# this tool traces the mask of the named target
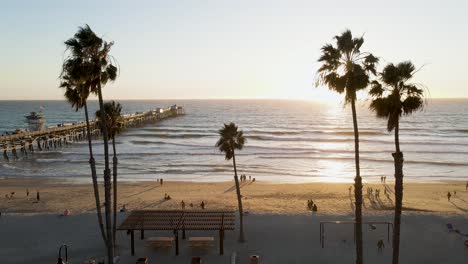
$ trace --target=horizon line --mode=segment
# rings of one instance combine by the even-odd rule
[[[177,100],[181,101],[196,100],[233,100],[231,101],[238,100],[272,100],[295,101],[301,101],[320,102],[320,100],[293,98],[161,98],[155,99],[157,98],[147,99],[127,99],[120,98],[116,99],[105,99],[104,101],[114,100],[115,101],[142,101],[146,100],[150,101],[157,100]],[[0,101],[66,101],[66,99],[0,99]],[[434,98],[426,98],[426,100],[463,100],[468,99],[468,97],[436,97]],[[87,101],[98,101],[97,97],[92,99],[88,99]]]

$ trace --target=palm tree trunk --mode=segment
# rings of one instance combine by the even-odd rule
[[[101,126],[103,136],[105,161],[104,176],[105,201],[105,215],[106,221],[107,239],[107,243],[108,263],[113,263],[113,243],[114,239],[113,238],[111,218],[111,185],[110,178],[109,157],[108,134],[106,124]],[[99,104],[100,108],[101,120],[106,120],[101,86],[99,81],[97,90],[98,94]]]
[[[239,215],[240,221],[240,225],[239,242],[245,242],[245,239],[243,225],[243,215],[242,198],[240,190],[239,178],[238,180],[236,165],[235,156],[234,150],[233,152],[233,163],[235,175],[234,177],[235,181],[236,190],[238,202]]]
[[[93,186],[95,198],[97,214],[100,229],[101,233],[103,239],[106,244],[106,236],[104,230],[102,215],[100,199],[98,182],[97,179],[96,167],[95,160],[93,155],[92,144],[91,134],[89,120],[89,115],[87,105],[85,101],[84,106],[87,132],[88,144],[90,156],[89,162],[91,169]]]
[[[403,154],[400,150],[399,141],[399,120],[397,119],[395,130],[395,142],[396,152],[391,155],[394,157],[395,173],[395,212],[394,219],[393,242],[393,251],[392,264],[399,264],[399,257],[400,235],[401,217],[402,211],[403,189]]]
[[[113,240],[114,246],[116,245],[115,243],[116,235],[117,215],[117,198],[118,194],[117,189],[117,168],[118,162],[115,144],[115,136],[112,137],[113,155]]]
[[[357,118],[355,103],[355,99],[351,101],[351,102],[354,132],[355,148],[355,166],[356,172],[354,189],[355,193],[355,230],[356,238],[356,264],[363,264],[363,245],[362,222],[362,179],[360,175],[359,144],[359,136]]]

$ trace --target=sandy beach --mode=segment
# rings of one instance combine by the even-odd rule
[[[353,221],[352,201],[348,189],[350,184],[338,183],[276,184],[258,181],[242,183],[242,190],[246,214],[245,220],[247,243],[237,243],[237,230],[226,233],[225,253],[222,257],[218,253],[216,241],[212,247],[205,250],[193,250],[185,240],[181,242],[180,255],[175,257],[174,248],[154,250],[144,240],[136,239],[136,255],[132,257],[130,253],[130,237],[124,232],[119,232],[117,236],[119,263],[135,263],[137,257],[148,256],[151,263],[189,263],[191,256],[202,256],[206,263],[229,263],[234,253],[238,263],[247,263],[250,255],[259,255],[263,263],[353,263],[355,253],[352,226],[328,226],[325,247],[321,248],[319,241],[319,221]],[[0,240],[0,254],[7,263],[52,263],[56,260],[58,247],[63,243],[70,246],[70,258],[75,264],[90,259],[102,260],[105,250],[98,230],[91,184],[73,184],[50,179],[1,179],[0,184],[0,195],[16,192],[12,199],[0,198],[0,229],[3,237],[8,238]],[[463,237],[453,232],[449,233],[445,224],[452,223],[463,232],[467,233],[468,192],[462,182],[446,182],[442,183],[410,183],[405,185],[405,192],[401,247],[401,263],[464,263],[468,257],[468,249],[463,246]],[[191,202],[197,209],[202,199],[206,204],[207,209],[236,208],[234,182],[208,183],[182,182],[164,182],[163,186],[155,182],[119,183],[119,206],[125,202],[128,209],[180,209],[180,201],[185,200],[188,209]],[[392,183],[364,185],[364,221],[393,221],[393,202]],[[387,228],[382,225],[373,230],[365,224],[364,229],[365,263],[391,263],[391,242],[387,241]],[[313,199],[318,205],[318,214],[306,210],[307,199]],[[366,195],[366,187],[381,190],[380,197]],[[172,236],[171,232],[149,231],[146,236]],[[382,253],[377,253],[376,244],[379,239],[384,239],[386,247]],[[217,232],[191,232],[187,235],[211,235],[217,239]],[[68,208],[73,214],[67,217],[59,217]],[[120,222],[124,219],[128,213],[119,213]],[[37,189],[40,193],[40,202],[35,202]],[[449,190],[453,195],[449,203],[446,195]],[[167,202],[163,198],[166,193],[173,198]],[[30,189],[30,197],[26,197],[26,188]],[[383,192],[384,187],[388,190],[388,198]]]
[[[331,215],[353,215],[354,191],[349,192],[350,183],[321,183],[279,184],[257,181],[253,182],[248,181],[241,184],[241,189],[245,210],[252,213],[283,214],[309,214],[306,207],[308,199],[312,199],[318,206],[319,213]],[[91,213],[95,211],[93,190],[91,184],[74,184],[64,181],[49,179],[12,178],[0,180],[0,211],[4,214],[59,214],[68,209],[75,214],[82,213]],[[140,209],[179,209],[182,199],[188,207],[191,202],[196,210],[203,200],[207,209],[216,209],[227,208],[235,210],[237,205],[234,182],[205,183],[189,182],[175,182],[165,181],[162,186],[154,181],[134,183],[119,183],[119,209],[124,203],[129,210]],[[440,215],[468,215],[468,191],[465,191],[465,182],[445,182],[443,183],[406,183],[404,191],[404,206],[407,212],[428,212]],[[392,212],[394,203],[393,184],[387,180],[386,184],[379,183],[365,184],[363,189],[364,199],[363,208],[365,215],[378,215]],[[367,195],[366,191],[368,187],[380,190],[380,195]],[[8,200],[3,196],[15,192],[14,198]],[[37,190],[40,194],[40,203],[35,203]],[[451,202],[447,201],[447,194],[450,190],[452,195]],[[166,193],[173,198],[168,201],[163,199]],[[26,195],[26,188],[31,192],[28,198]]]

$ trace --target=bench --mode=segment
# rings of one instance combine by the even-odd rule
[[[154,247],[171,247],[174,240],[174,237],[150,237],[146,240],[148,244]]]
[[[203,247],[211,245],[214,241],[214,237],[189,237],[189,241],[191,246],[194,247]]]

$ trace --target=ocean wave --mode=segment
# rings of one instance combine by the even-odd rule
[[[139,145],[149,145],[153,144],[170,145],[187,147],[196,148],[210,148],[210,149],[214,148],[214,144],[213,146],[202,145],[198,144],[177,143],[173,142],[157,141],[145,140],[132,140],[130,141],[132,144]]]
[[[258,156],[259,158],[268,159],[305,159],[328,160],[333,160],[337,161],[344,160],[354,160],[354,157],[310,157],[304,158],[306,157],[301,157],[285,155],[279,156],[280,155],[276,156]],[[420,164],[433,165],[454,166],[468,166],[468,163],[450,162],[428,161],[405,160],[404,163],[409,164]],[[361,157],[360,160],[363,161],[377,162],[388,163],[392,163],[395,161],[388,159],[377,159]]]
[[[127,136],[139,137],[146,138],[201,138],[205,137],[216,136],[216,134],[211,134],[207,133],[201,134],[183,133],[176,133],[172,134],[168,133],[155,133],[153,134],[136,133],[132,134],[127,134]]]
[[[308,137],[278,137],[270,136],[250,135],[252,136],[246,135],[247,139],[250,139],[262,141],[281,141],[302,142],[347,142],[352,140],[351,138],[335,139],[323,139]]]
[[[139,130],[143,131],[156,132],[175,133],[181,133],[179,132],[186,133],[216,133],[216,130],[204,129],[188,129],[173,127],[175,128],[170,128],[154,127],[150,127],[148,128],[142,128]]]

